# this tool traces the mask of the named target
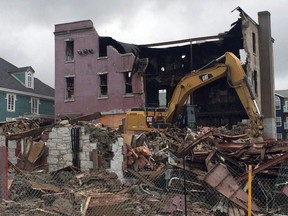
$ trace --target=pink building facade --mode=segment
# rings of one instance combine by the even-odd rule
[[[55,111],[56,119],[67,115],[71,117],[90,114],[96,112],[101,112],[107,114],[124,114],[126,110],[132,107],[137,107],[142,106],[144,102],[143,91],[143,78],[139,72],[132,75],[132,71],[135,59],[134,53],[119,53],[117,49],[109,45],[113,39],[109,38],[103,38],[103,47],[99,46],[101,39],[94,28],[92,21],[86,20],[82,21],[55,25]]]

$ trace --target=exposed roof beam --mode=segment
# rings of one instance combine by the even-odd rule
[[[217,40],[223,38],[229,37],[229,35],[224,33],[222,34],[220,34],[212,36],[208,36],[192,38],[179,40],[164,42],[157,43],[145,44],[139,45],[142,46],[152,47],[155,46],[162,46],[175,44],[186,43],[190,43],[199,41],[208,40]]]

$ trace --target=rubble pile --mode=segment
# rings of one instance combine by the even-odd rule
[[[7,135],[20,133],[33,129],[39,128],[43,122],[41,119],[35,118],[32,119],[28,118],[18,118],[14,121],[5,122],[2,126],[2,128],[3,134]]]
[[[65,167],[59,170],[48,173],[32,171],[32,169],[23,170],[10,163],[10,172],[12,168],[14,174],[9,188],[8,199],[3,200],[0,206],[0,212],[9,215],[139,215],[183,215],[185,210],[190,215],[214,215],[219,212],[225,214],[237,211],[237,215],[245,215],[247,210],[247,182],[248,164],[253,166],[254,188],[252,206],[253,213],[266,213],[268,203],[270,212],[283,213],[288,196],[288,142],[256,139],[251,134],[245,125],[239,124],[229,129],[222,127],[217,128],[201,127],[195,131],[173,127],[162,130],[155,129],[139,134],[121,134],[124,144],[122,149],[124,178],[121,182],[116,174],[101,167],[97,167],[89,172],[84,172],[73,166]],[[105,159],[115,160],[112,146],[120,136],[117,132],[92,121],[77,121],[77,123],[67,122],[72,125],[84,127],[85,134],[89,134],[89,141],[97,144],[97,153]],[[40,156],[44,145],[40,139],[35,146],[33,154],[26,158],[32,162],[36,161]],[[270,204],[280,199],[285,201],[274,205]],[[277,193],[277,199],[270,194]],[[279,172],[282,174],[280,179]],[[186,199],[187,205],[184,205]]]
[[[39,212],[49,212],[53,215],[81,215],[81,206],[84,202],[86,198],[92,194],[104,193],[108,192],[113,193],[118,192],[122,189],[122,185],[116,174],[104,170],[97,172],[88,173],[82,172],[74,167],[66,167],[65,169],[49,173],[40,173],[36,172],[30,173],[20,173],[14,176],[12,183],[9,189],[9,201],[5,199],[0,208],[4,210],[5,214],[10,215],[31,215],[37,208]]]
[[[243,124],[238,124],[229,130],[224,127],[214,128],[202,127],[195,131],[187,129],[171,128],[163,130],[154,129],[148,132],[128,138],[124,136],[124,142],[127,147],[125,161],[129,172],[151,186],[157,184],[164,174],[167,178],[167,170],[184,169],[190,173],[189,182],[192,175],[201,182],[196,183],[202,185],[208,184],[217,192],[219,196],[224,196],[231,202],[242,209],[247,209],[247,188],[243,187],[247,181],[248,165],[252,165],[253,169],[253,175],[257,175],[257,181],[259,185],[263,182],[267,180],[272,182],[266,183],[266,191],[256,186],[259,190],[255,198],[257,202],[268,197],[271,192],[275,189],[275,181],[285,186],[288,181],[288,174],[279,181],[279,174],[281,166],[286,163],[288,156],[288,142],[284,141],[264,140],[260,137],[256,138],[251,135],[247,126]],[[280,199],[287,200],[288,194],[285,189],[277,188],[278,193],[281,194]],[[253,202],[253,212],[262,212],[260,203]],[[234,196],[227,195],[227,191],[231,191],[231,186]],[[191,191],[200,191],[195,186],[190,188]],[[174,178],[172,174],[170,180]],[[192,181],[196,182],[194,177]],[[281,209],[278,205],[276,208]]]
[[[35,172],[31,173],[19,173],[14,176],[12,183],[9,189],[9,199],[3,201],[0,205],[1,215],[68,215],[117,215],[174,215],[183,212],[183,195],[172,193],[168,193],[158,188],[152,187],[136,179],[132,179],[122,184],[115,173],[104,170],[100,170],[96,172],[82,172],[75,167],[66,167],[62,169],[54,172],[48,173]],[[197,212],[201,215],[212,215],[210,206],[199,203],[199,205],[187,210],[190,212]]]

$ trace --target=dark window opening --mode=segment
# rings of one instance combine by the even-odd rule
[[[253,52],[255,55],[256,51],[256,36],[254,32],[252,34],[252,40]]]
[[[66,41],[66,61],[73,61],[74,59],[74,41]]]
[[[66,100],[70,100],[74,99],[74,77],[66,77],[66,96],[65,98]]]
[[[100,92],[101,96],[107,96],[108,91],[107,78],[107,74],[103,74],[99,75],[100,77]]]
[[[259,95],[258,94],[258,84],[257,75],[257,71],[255,71],[254,70],[253,75],[254,88],[255,96]]]
[[[124,73],[125,81],[125,94],[133,93],[132,92],[132,73],[130,72],[126,73]]]

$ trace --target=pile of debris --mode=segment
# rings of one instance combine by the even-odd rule
[[[33,129],[39,128],[43,122],[44,121],[39,118],[32,118],[34,119],[28,118],[17,118],[16,120],[3,123],[2,128],[2,132],[4,135],[8,135],[20,133]]]
[[[9,195],[8,199],[4,199],[0,205],[0,212],[4,215],[65,215],[88,215],[140,215],[174,215],[177,213],[183,213],[184,209],[183,205],[184,199],[183,194],[168,193],[158,188],[152,187],[136,179],[131,179],[123,184],[119,181],[118,177],[115,173],[104,170],[100,170],[96,172],[82,172],[75,167],[69,166],[51,173],[31,172],[33,173],[18,172],[13,178],[9,187]],[[210,210],[211,206],[200,203],[196,206],[195,204],[188,207],[188,212],[197,212],[201,215],[213,215]]]
[[[201,127],[195,132],[188,129],[171,128],[163,130],[156,129],[137,135],[124,135],[124,142],[126,146],[125,163],[129,172],[141,179],[149,182],[152,187],[164,173],[167,177],[167,169],[184,169],[201,181],[198,184],[207,184],[216,190],[218,194],[227,198],[237,206],[243,209],[247,209],[247,196],[246,189],[240,187],[247,182],[248,165],[252,165],[253,169],[253,175],[265,179],[271,179],[284,187],[276,189],[281,194],[283,200],[287,200],[288,196],[287,190],[285,190],[288,179],[288,175],[279,181],[279,172],[281,165],[288,157],[288,141],[280,141],[257,139],[251,137],[246,125],[239,124],[229,130],[225,127],[215,128]],[[266,192],[262,191],[258,194],[259,196],[268,197],[270,191],[274,190],[275,185],[268,183],[265,185],[269,187]],[[252,209],[255,212],[261,212],[261,206],[257,205],[253,202]],[[256,197],[257,200],[262,198]],[[281,209],[278,205],[276,208]]]

